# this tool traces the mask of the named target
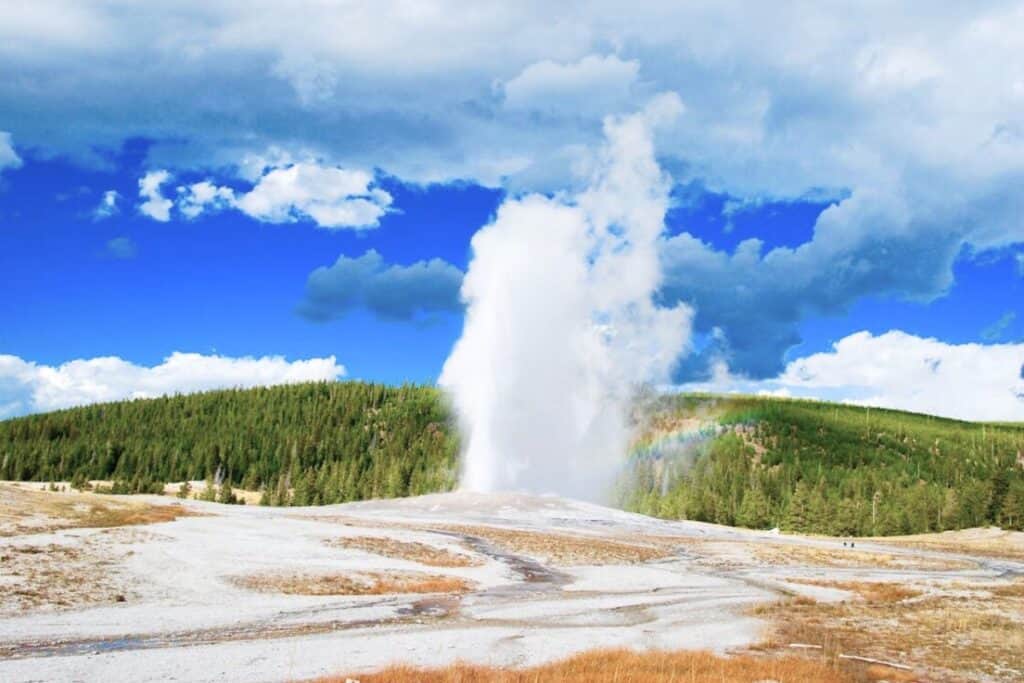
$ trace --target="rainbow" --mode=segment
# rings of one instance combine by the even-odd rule
[[[706,442],[721,433],[723,427],[715,421],[705,421],[687,420],[682,425],[667,429],[650,430],[632,443],[627,454],[631,460],[642,459],[660,459],[675,453],[684,452],[699,444]]]

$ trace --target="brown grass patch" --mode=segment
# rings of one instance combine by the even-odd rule
[[[985,677],[998,681],[1020,681],[1024,675],[1024,632],[1019,617],[1024,613],[1024,596],[1012,586],[995,587],[985,584],[933,586],[934,592],[915,600],[901,599],[901,593],[870,584],[862,587],[853,582],[850,587],[867,599],[827,604],[805,599],[785,601],[755,608],[753,613],[772,620],[772,633],[763,647],[775,651],[786,651],[790,643],[818,644],[826,657],[850,654],[931,669],[935,675],[927,680],[975,680]]]
[[[456,577],[407,572],[352,572],[347,573],[313,574],[302,573],[288,574],[277,573],[236,577],[232,581],[241,587],[261,592],[275,592],[293,595],[329,596],[334,595],[369,595],[421,593],[463,593],[472,590],[473,584],[467,580]]]
[[[360,536],[358,537],[343,537],[329,540],[325,543],[332,547],[355,549],[387,557],[407,560],[434,567],[462,567],[479,566],[484,563],[478,558],[471,555],[421,543],[400,541],[384,537]]]
[[[458,663],[443,668],[425,669],[395,665],[377,673],[354,674],[318,679],[316,683],[345,683],[346,679],[354,679],[362,683],[668,683],[696,683],[751,682],[771,680],[787,683],[853,683],[858,679],[848,672],[828,663],[793,656],[777,657],[761,657],[749,656],[721,657],[705,652],[665,652],[661,651],[637,652],[626,650],[598,650],[584,653],[559,662],[522,669],[507,669]]]
[[[655,544],[635,543],[603,537],[579,536],[483,526],[449,525],[438,529],[481,538],[505,552],[525,555],[558,565],[636,564],[672,556],[670,549]]]
[[[895,537],[883,537],[875,539],[877,542],[919,549],[1024,561],[1024,532],[1003,530],[995,528],[979,528],[937,533]]]
[[[1024,598],[1024,580],[1020,580],[1013,583],[994,586],[988,588],[992,594],[998,597],[1013,598]]]
[[[749,544],[756,558],[760,561],[768,564],[780,566],[820,566],[825,567],[902,569],[926,571],[938,571],[975,568],[977,564],[964,560],[905,556],[893,553],[860,550],[849,548],[834,549],[793,544],[771,543],[773,544]]]
[[[893,582],[845,581],[836,581],[794,578],[786,579],[788,583],[817,586],[837,589],[854,593],[868,602],[875,603],[886,603],[899,602],[922,595],[922,591]]]
[[[0,484],[0,536],[12,536],[48,532],[71,528],[104,528],[168,522],[183,516],[198,515],[178,503],[154,504],[117,497],[89,493],[40,491],[12,484]]]

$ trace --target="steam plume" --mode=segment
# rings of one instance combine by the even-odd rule
[[[473,258],[461,290],[468,307],[464,331],[443,368],[440,384],[451,393],[464,437],[462,487],[480,491],[522,489],[595,499],[603,497],[623,460],[629,439],[628,410],[633,393],[641,384],[664,380],[689,336],[691,313],[686,307],[658,308],[651,301],[661,277],[656,245],[663,229],[670,182],[655,160],[651,128],[676,118],[683,106],[675,94],[658,95],[639,114],[605,120],[605,146],[591,159],[588,186],[579,193],[552,198],[535,195],[504,201],[492,223],[482,228],[472,239]]]

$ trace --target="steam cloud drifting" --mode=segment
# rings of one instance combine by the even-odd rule
[[[504,201],[492,223],[482,228],[472,239],[473,258],[461,290],[468,307],[464,331],[443,368],[440,384],[451,393],[464,438],[462,486],[477,491],[520,489],[594,499],[604,497],[623,459],[629,438],[628,411],[631,398],[641,384],[665,380],[690,335],[691,310],[683,305],[670,309],[656,307],[651,299],[661,280],[657,243],[663,229],[671,183],[655,161],[652,128],[672,121],[683,109],[674,93],[655,97],[642,112],[626,117],[605,119],[605,144],[591,160],[588,186],[579,193],[552,198],[536,195]]]

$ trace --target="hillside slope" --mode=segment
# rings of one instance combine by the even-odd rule
[[[356,382],[330,382],[223,391],[89,406],[0,422],[0,479],[51,481],[116,480],[115,492],[161,491],[163,482],[214,478],[247,489],[267,489],[266,503],[299,505],[333,503],[377,497],[392,497],[447,490],[454,486],[457,447],[442,400],[435,389],[419,386],[394,387]]]
[[[838,535],[884,535],[927,532],[994,524],[1020,529],[1024,524],[1024,425],[994,425],[964,422],[905,412],[816,402],[760,397],[678,395],[654,399],[643,409],[644,428],[617,496],[624,507],[649,514],[761,528],[778,527],[789,530]]]
[[[636,408],[639,435],[616,488],[617,503],[628,509],[662,517],[695,519],[733,525],[846,535],[883,535],[937,531],[993,524],[1019,529],[1024,526],[1024,426],[975,424],[895,411],[761,397],[676,395],[649,399]],[[227,391],[90,406],[0,422],[0,479],[45,481],[103,479],[117,481],[116,492],[160,490],[162,482],[205,478],[265,492],[263,503],[307,505],[450,490],[456,482],[457,439],[443,400],[435,388],[342,382]]]

